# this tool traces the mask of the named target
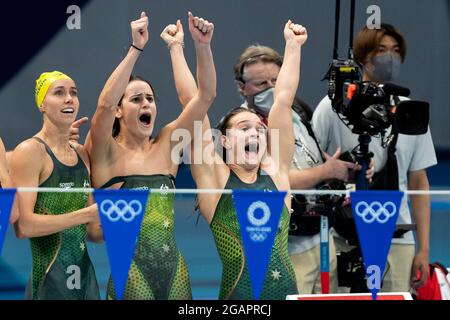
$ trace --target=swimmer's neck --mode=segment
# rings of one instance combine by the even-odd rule
[[[249,183],[254,183],[257,179],[258,172],[260,168],[256,166],[252,168],[246,168],[239,165],[233,163],[228,165],[230,169],[231,170],[237,175],[242,182]]]
[[[59,150],[64,150],[71,151],[72,149],[69,144],[70,132],[70,128],[62,128],[58,127],[50,123],[46,123],[43,127],[36,135],[38,137],[44,140],[50,147],[55,148]]]
[[[148,138],[136,137],[129,135],[127,135],[119,134],[115,139],[119,145],[120,145],[129,150],[144,151],[148,151],[151,146],[153,141],[151,140],[149,136]]]

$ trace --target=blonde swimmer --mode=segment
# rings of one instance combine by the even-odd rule
[[[99,299],[99,291],[94,270],[85,243],[87,237],[97,241],[101,240],[101,232],[96,205],[90,205],[89,193],[55,193],[19,192],[16,196],[19,207],[19,217],[16,231],[19,237],[30,238],[33,263],[30,281],[25,298],[38,300],[47,299],[55,300],[68,299],[72,300]],[[35,97],[36,103],[43,117],[43,128],[33,137],[19,144],[13,153],[11,163],[11,176],[15,187],[90,188],[89,160],[87,152],[82,148],[75,150],[69,145],[69,132],[79,110],[79,101],[75,82],[62,72],[54,71],[41,74],[36,83]]]

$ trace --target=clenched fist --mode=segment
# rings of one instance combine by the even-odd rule
[[[141,49],[143,49],[148,41],[149,37],[148,28],[148,17],[147,17],[145,12],[142,12],[141,15],[140,19],[130,22],[132,34],[132,44],[137,47]]]
[[[284,29],[284,33],[285,41],[287,42],[291,40],[294,40],[297,44],[302,45],[306,42],[307,38],[307,32],[306,28],[301,25],[297,24],[294,24],[290,19],[286,24]]]
[[[192,37],[195,42],[206,44],[210,44],[213,34],[214,28],[214,24],[202,18],[195,16],[193,16],[191,12],[188,12],[189,27]]]
[[[170,49],[174,44],[178,44],[182,46],[184,45],[184,34],[183,27],[180,21],[181,20],[177,20],[176,25],[175,24],[171,24],[165,27],[165,28],[160,35]]]

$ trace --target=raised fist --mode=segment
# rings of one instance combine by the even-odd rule
[[[184,42],[184,34],[183,27],[180,21],[181,20],[177,20],[176,25],[174,24],[170,24],[164,28],[164,29],[160,35],[161,37],[165,42],[169,48],[174,44],[179,44],[183,46]]]
[[[202,18],[195,16],[193,16],[191,12],[188,12],[189,28],[191,34],[194,41],[199,43],[210,44],[213,34],[214,28],[214,24]]]
[[[147,17],[145,12],[142,12],[141,15],[140,19],[130,22],[132,34],[132,44],[137,47],[141,49],[143,49],[148,41],[149,37],[148,28],[148,17]]]
[[[294,40],[297,44],[302,45],[306,42],[307,38],[307,32],[306,28],[301,25],[297,24],[294,24],[290,19],[286,24],[284,29],[284,33],[285,41],[287,42],[291,40]]]

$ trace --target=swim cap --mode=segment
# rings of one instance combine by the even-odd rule
[[[52,71],[54,72],[46,72],[42,73],[38,79],[36,80],[35,97],[35,98],[38,108],[41,108],[42,103],[44,99],[51,84],[58,80],[65,79],[73,80],[70,77],[61,72],[57,71]]]

